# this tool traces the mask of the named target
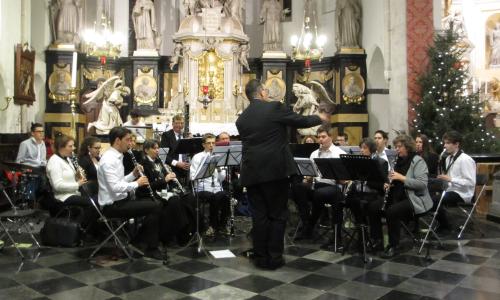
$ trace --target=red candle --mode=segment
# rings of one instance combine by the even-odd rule
[[[101,65],[105,65],[106,63],[106,56],[102,56],[101,55],[100,60]]]
[[[208,86],[204,85],[202,89],[204,95],[205,93],[205,95],[208,94],[209,90]]]

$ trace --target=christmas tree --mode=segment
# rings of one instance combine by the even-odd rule
[[[467,49],[459,46],[460,38],[451,28],[441,33],[436,35],[434,39],[434,45],[429,48],[428,53],[430,60],[429,70],[418,79],[421,89],[421,98],[417,105],[411,109],[415,111],[415,118],[410,121],[415,132],[426,134],[436,150],[441,152],[442,146],[442,135],[449,130],[456,130],[463,135],[462,149],[469,153],[493,153],[498,151],[500,145],[497,139],[498,130],[486,130],[483,114],[484,103],[480,99],[478,92],[471,92],[469,86],[470,79],[468,73],[467,65],[463,61],[463,57]]]

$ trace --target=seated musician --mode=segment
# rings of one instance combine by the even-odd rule
[[[97,171],[100,157],[101,143],[99,138],[91,136],[87,136],[83,141],[80,146],[79,150],[78,159],[78,163],[85,172],[86,178],[91,184],[93,189],[89,191],[92,198],[97,199],[98,188],[97,187]]]
[[[142,166],[136,166],[131,173],[125,175],[123,161],[123,154],[130,149],[131,141],[131,132],[127,128],[121,127],[114,127],[109,134],[109,139],[111,143],[111,147],[103,154],[99,162],[97,174],[98,182],[99,186],[98,199],[102,211],[105,216],[113,218],[132,218],[146,216],[134,241],[145,243],[144,252],[145,256],[157,259],[165,259],[164,255],[159,248],[159,222],[160,206],[150,198],[139,198],[133,199],[134,192],[138,187],[150,184],[146,176],[139,176]]]
[[[130,113],[130,120],[129,120],[123,124],[124,127],[133,126],[145,126],[145,123],[140,120],[140,115],[138,111],[134,109]],[[146,136],[146,129],[144,128],[127,128],[137,137],[136,142],[140,144],[144,143]]]
[[[30,193],[30,201],[36,200],[40,195],[45,187],[46,183],[46,180],[43,174],[43,167],[45,167],[47,163],[47,151],[44,139],[44,129],[42,124],[38,123],[33,123],[31,126],[31,137],[23,141],[19,146],[16,162],[36,168],[42,168],[42,174],[35,173],[36,176],[31,177],[27,184],[27,188]]]
[[[374,135],[374,140],[377,146],[377,156],[389,162],[388,156],[387,155],[386,150],[388,150],[387,146],[388,140],[388,133],[382,130],[377,130]]]
[[[174,236],[181,245],[188,242],[189,237],[195,230],[195,223],[196,203],[192,194],[185,193],[182,187],[175,181],[176,177],[175,173],[166,169],[164,164],[159,157],[159,142],[155,140],[146,140],[143,145],[144,158],[142,162],[145,176],[147,176],[155,198],[159,200],[163,207],[160,218],[160,238],[165,243],[169,242]],[[136,195],[140,197],[142,196],[146,197],[150,194],[146,186],[138,188]],[[163,194],[168,191],[168,195]]]
[[[55,138],[54,148],[55,154],[51,156],[47,164],[46,169],[48,179],[52,188],[54,199],[60,203],[51,208],[57,210],[62,208],[62,206],[76,206],[82,208],[82,214],[78,215],[77,220],[85,231],[93,235],[97,218],[97,213],[88,198],[82,197],[79,191],[80,187],[87,182],[87,179],[75,169],[75,166],[71,159],[74,149],[74,138],[66,135],[60,135]]]
[[[221,183],[225,178],[225,171],[221,171],[215,170],[211,177],[205,178],[194,182],[196,192],[201,200],[208,202],[210,207],[209,220],[209,226],[206,232],[206,236],[214,236],[216,231],[220,232],[224,234],[229,234],[227,223],[230,212],[230,199],[227,193],[222,188]],[[193,156],[191,163],[190,172],[191,180],[193,180],[207,157],[210,157],[215,145],[215,136],[209,133],[202,136],[202,142],[204,151]]]
[[[131,149],[135,159],[137,162],[141,162],[143,158],[143,152],[140,150],[138,150],[137,141],[137,136],[133,133],[130,134],[131,139],[130,148]],[[130,153],[129,152],[125,152],[124,154],[123,163],[124,164],[125,174],[128,174],[134,170],[135,166],[132,158]]]
[[[429,178],[434,178],[437,176],[438,164],[439,156],[434,151],[429,141],[428,137],[424,134],[418,133],[415,139],[416,145],[416,150],[417,154],[421,156],[427,164],[429,172]]]
[[[355,181],[350,184],[352,192],[350,192],[346,201],[347,204],[350,208],[354,216],[356,223],[360,224],[365,222],[363,213],[367,207],[380,205],[376,202],[384,195],[384,182],[377,182],[367,181],[363,182]],[[376,153],[377,146],[373,139],[369,138],[364,138],[360,144],[361,155],[370,157],[378,162],[377,167],[378,165],[379,171],[388,183],[388,172],[387,161],[377,156]],[[373,244],[373,246],[383,247],[379,240],[377,244]]]
[[[299,234],[296,239],[305,239],[312,238],[313,230],[321,215],[325,208],[324,206],[327,202],[333,205],[333,215],[332,224],[337,224],[337,245],[340,245],[341,240],[340,236],[343,217],[343,208],[341,204],[343,197],[340,189],[335,180],[325,179],[318,177],[314,179],[314,189],[311,189],[313,182],[313,178],[305,178],[303,183],[293,186],[294,197],[302,220],[304,224],[304,229]],[[327,125],[321,125],[317,131],[317,137],[320,145],[319,149],[314,151],[310,156],[311,160],[318,158],[339,158],[341,154],[346,154],[343,150],[333,144],[331,128]],[[308,213],[309,202],[312,202],[312,207],[311,214]]]
[[[446,183],[446,193],[443,199],[443,204],[455,204],[459,202],[471,203],[474,194],[476,181],[476,165],[474,160],[461,149],[462,141],[462,135],[456,131],[448,131],[443,136],[444,148],[448,155],[446,159],[441,159],[442,165],[441,167],[442,173],[436,177]],[[452,230],[453,226],[447,217],[445,208],[440,208],[436,217],[439,223],[438,231],[445,232]]]
[[[401,221],[408,220],[414,216],[427,212],[432,208],[432,202],[427,188],[428,176],[428,169],[423,158],[417,155],[415,141],[410,136],[404,135],[399,135],[393,142],[396,151],[398,156],[393,170],[389,176],[391,185],[386,185],[389,189],[387,198],[383,200],[377,200],[378,204],[368,206],[369,213],[371,236],[374,240],[379,242],[383,240],[381,219],[383,215],[382,208],[385,208],[385,215],[387,222],[389,239],[389,243],[381,257],[386,258],[391,258],[399,254],[399,248]]]
[[[172,129],[169,130],[163,133],[161,137],[161,147],[169,149],[165,162],[169,165],[173,167],[174,172],[179,176],[186,177],[188,171],[190,167],[189,163],[180,159],[183,157],[174,157],[175,153],[179,140],[183,138],[184,130],[184,117],[180,114],[173,116],[172,123]]]
[[[47,164],[46,155],[46,147],[44,141],[44,129],[42,124],[38,123],[33,123],[31,127],[31,137],[23,141],[19,146],[16,162],[34,167],[43,167]]]

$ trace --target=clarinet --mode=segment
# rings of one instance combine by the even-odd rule
[[[235,217],[234,212],[236,204],[237,206],[238,200],[232,197],[230,200],[230,214],[231,212],[230,221],[230,235],[233,236],[234,236],[235,232]]]
[[[176,186],[174,189],[174,190],[176,189],[181,192],[179,193],[185,194],[185,191],[183,187],[180,182],[179,182],[177,178],[173,178],[172,180]],[[160,159],[160,161],[168,173],[172,173],[173,172],[171,168]]]
[[[190,108],[189,103],[186,102],[186,103],[184,107],[184,122],[185,126],[184,127],[183,138],[188,138],[190,134],[189,135],[190,120],[189,116],[190,114]]]
[[[443,167],[442,163],[443,165],[443,158],[445,158],[446,150],[447,149],[443,149],[443,150],[439,156],[438,163],[438,175],[440,175],[444,173]]]
[[[385,190],[383,203],[381,209],[382,212],[385,212],[387,206],[389,195],[390,190],[392,185],[392,179],[390,179],[390,173],[393,172],[393,167],[392,167],[395,162],[394,163],[395,158],[392,162],[393,163],[392,165],[390,160],[389,162],[389,166],[390,170],[389,171],[389,187]]]
[[[85,171],[79,164],[77,158],[73,152],[69,160],[71,161],[76,172],[75,176],[77,180],[80,179],[84,179],[82,180],[86,181],[86,175]]]
[[[129,150],[127,152],[130,154],[132,162],[133,162],[134,168],[137,168],[141,177],[146,175],[140,170],[141,169],[136,167],[138,167],[138,163],[131,149],[127,149]],[[153,201],[156,201],[155,195],[152,189],[150,184],[147,185],[147,186],[149,194]]]

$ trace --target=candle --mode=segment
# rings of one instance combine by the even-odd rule
[[[485,81],[485,92],[483,93],[487,94],[488,93],[487,89],[488,83],[489,82]]]
[[[170,97],[173,97],[173,88],[171,88],[170,91]]]
[[[77,68],[77,52],[73,52],[72,70],[71,85],[72,88],[75,88],[76,86]]]
[[[11,97],[12,96],[10,88],[7,88],[6,93],[6,97]]]

